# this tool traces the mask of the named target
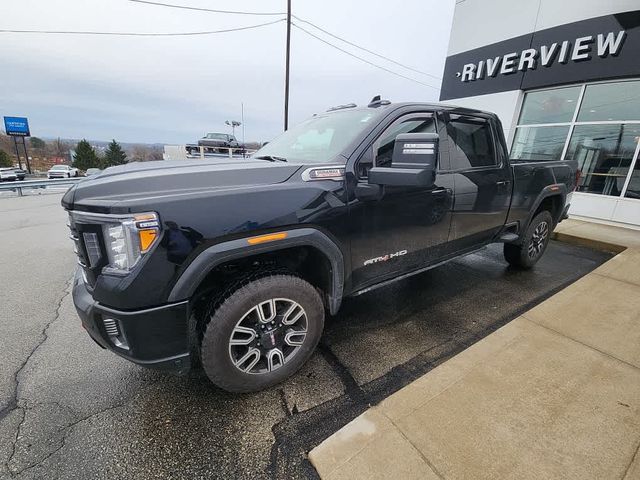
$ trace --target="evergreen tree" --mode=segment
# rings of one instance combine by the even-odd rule
[[[44,149],[46,146],[46,142],[41,139],[37,137],[32,137],[28,140],[32,148],[37,149]]]
[[[109,144],[103,159],[103,168],[116,165],[121,165],[127,163],[127,156],[120,145],[114,139]]]
[[[101,161],[92,146],[84,139],[77,144],[73,158],[73,166],[81,170],[85,171],[90,168],[101,168]]]
[[[13,167],[13,162],[11,158],[4,150],[0,150],[0,167]]]

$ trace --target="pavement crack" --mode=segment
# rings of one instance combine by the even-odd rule
[[[8,403],[0,412],[0,421],[17,409],[22,411],[22,418],[16,430],[16,434],[12,443],[11,452],[8,458],[4,463],[11,475],[13,475],[9,466],[15,456],[17,443],[19,438],[20,430],[26,418],[28,408],[19,405],[19,398],[20,376],[33,356],[38,350],[48,339],[48,331],[52,324],[60,318],[60,310],[64,301],[71,292],[70,290],[72,279],[68,279],[63,290],[63,294],[57,303],[52,319],[45,325],[40,333],[39,340],[16,371],[13,380],[13,393]]]
[[[62,430],[62,437],[60,445],[36,462],[24,467],[19,470],[13,471],[9,468],[9,462],[7,462],[7,468],[12,476],[17,476],[40,465],[64,448],[69,434],[76,426],[93,418],[115,409],[121,408],[125,406],[125,402],[121,404],[113,405],[84,416],[76,420],[65,426]],[[13,447],[13,451],[15,454],[15,447],[19,435],[17,432]],[[23,424],[26,416],[26,410],[19,427]],[[70,408],[65,406],[64,408],[71,410]],[[56,402],[50,402],[53,403],[60,404]]]
[[[12,411],[16,410],[20,410],[22,413],[22,417],[17,427],[11,446],[11,452],[8,458],[4,463],[5,468],[11,476],[14,476],[10,468],[10,464],[16,452],[18,440],[20,436],[20,431],[23,424],[26,418],[26,410],[19,407],[15,407]]]
[[[346,394],[357,402],[363,402],[365,398],[364,392],[359,385],[348,369],[334,353],[328,345],[322,340],[318,345],[318,350],[338,377],[343,384]]]
[[[394,420],[383,412],[380,412],[384,417],[388,419],[390,423],[394,426],[396,430],[411,446],[418,454],[422,459],[424,463],[428,466],[439,479],[445,480],[445,477],[429,459],[418,447],[405,433],[395,422]]]
[[[279,392],[280,400],[281,407],[285,415],[286,416],[290,416],[294,413],[290,410],[284,390],[285,389],[279,389],[278,392]]]
[[[634,454],[631,458],[628,464],[622,477],[621,476],[622,480],[626,480],[631,469],[634,463],[640,452],[640,442],[639,442]]]

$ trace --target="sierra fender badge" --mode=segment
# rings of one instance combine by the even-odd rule
[[[408,253],[407,250],[402,250],[382,256],[369,259],[364,262],[364,266],[375,264],[381,262],[385,262],[393,258],[394,258],[406,255]]]

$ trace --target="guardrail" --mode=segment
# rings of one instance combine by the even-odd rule
[[[0,182],[0,191],[16,191],[19,196],[23,196],[23,189],[28,188],[45,188],[49,186],[60,185],[73,185],[84,179],[84,177],[74,177],[76,178],[37,180],[26,180],[22,181]]]
[[[198,146],[194,144],[189,144],[185,145],[164,145],[163,159],[168,160],[179,160],[196,159],[198,158],[202,160],[220,158],[231,158],[238,159],[247,158],[257,150],[253,149],[236,148],[222,147],[212,147]]]

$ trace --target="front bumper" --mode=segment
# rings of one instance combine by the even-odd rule
[[[83,326],[94,341],[103,348],[107,349],[132,362],[148,367],[182,374],[187,372],[191,367],[188,328],[188,301],[151,308],[132,311],[122,311],[103,306],[94,300],[83,279],[80,268],[75,275],[72,294],[74,303]]]

